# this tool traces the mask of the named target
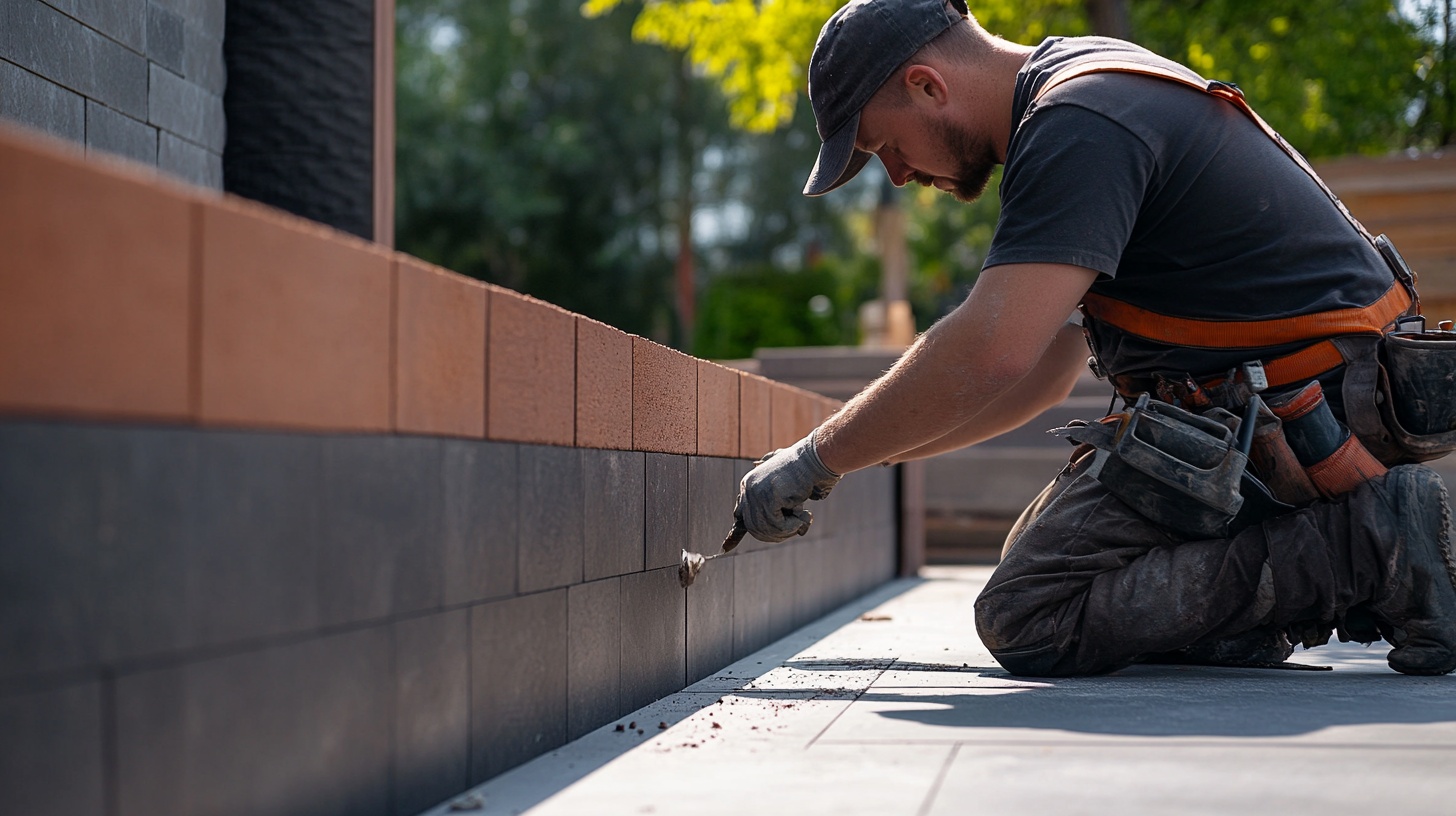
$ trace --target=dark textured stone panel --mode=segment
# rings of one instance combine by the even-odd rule
[[[188,557],[187,604],[191,643],[210,644],[311,629],[319,625],[320,549],[322,534],[322,437],[211,431],[198,435],[201,498],[194,517],[196,526]]]
[[[799,605],[795,571],[795,559],[792,545],[775,547],[765,551],[770,559],[769,577],[770,609],[768,637],[770,641],[778,639],[798,627],[802,622],[797,616]]]
[[[568,739],[575,739],[621,715],[621,592],[619,578],[605,579],[568,588]]]
[[[735,460],[709,457],[693,457],[689,463],[689,550],[709,554],[720,552],[725,537],[733,528],[736,499]]]
[[[389,803],[390,738],[394,691],[390,628],[381,627],[123,677],[117,679],[118,809],[121,816],[209,813],[322,813],[387,814]]]
[[[826,557],[825,542],[821,540],[805,540],[793,546],[790,551],[793,557],[795,583],[794,606],[794,618],[801,624],[817,619],[826,611],[831,588],[835,578],[835,566],[832,560]]]
[[[33,816],[66,816],[104,812],[102,690],[99,682],[88,682],[55,689],[0,698],[0,813]]]
[[[736,555],[730,560],[734,568],[733,635],[733,658],[740,659],[771,642],[772,586],[773,554],[768,552],[753,552]]]
[[[16,423],[0,425],[0,678],[91,665],[97,662],[175,649],[187,645],[185,574],[191,530],[188,516],[197,501],[197,470],[193,436],[185,431]]]
[[[185,44],[185,25],[182,16],[153,3],[146,6],[147,57],[173,72],[185,76],[184,56]]]
[[[181,74],[188,80],[211,94],[221,96],[225,95],[227,74],[223,54],[223,45],[220,33],[215,37],[206,35],[191,25],[185,25],[184,30]]]
[[[73,15],[98,31],[139,53],[146,54],[150,48],[147,9],[148,0],[75,0]]]
[[[686,682],[691,685],[732,662],[733,654],[735,583],[735,562],[739,556],[734,555],[705,565],[693,584],[686,592],[687,607],[686,616]]]
[[[399,816],[416,814],[468,787],[469,733],[469,673],[468,610],[459,610],[400,622],[393,626],[395,650],[394,801],[392,811]]]
[[[210,93],[199,86],[156,64],[150,66],[150,123],[211,151],[221,152],[226,138],[227,128],[222,97]]]
[[[622,578],[622,654],[621,662],[623,711],[631,711],[682,689],[686,684],[685,648],[686,644],[684,591],[678,582],[677,567],[673,567],[628,575]]]
[[[158,142],[156,129],[89,100],[86,104],[86,145],[89,150],[102,151],[154,166],[157,161]]]
[[[581,583],[583,578],[584,498],[582,451],[577,449],[531,445],[522,445],[519,450],[520,525],[519,569],[518,590],[523,593]]]
[[[224,156],[227,190],[368,239],[373,238],[374,0],[256,0],[226,3],[226,34],[223,38],[227,69],[226,114],[228,141]]]
[[[0,116],[80,144],[85,140],[85,100],[82,96],[0,58]]]
[[[95,553],[100,522],[95,471],[102,460],[118,461],[122,452],[99,434],[69,432],[67,428],[19,424],[0,426],[0,678],[82,665],[96,659],[101,618],[98,594],[100,585]]]
[[[223,168],[221,155],[204,149],[162,130],[158,135],[157,165],[159,169],[186,182],[212,189],[223,189]]]
[[[645,568],[649,570],[679,565],[682,551],[688,543],[689,525],[689,498],[688,457],[668,454],[647,453],[646,461]]]
[[[471,784],[482,782],[564,743],[567,736],[567,696],[568,648],[567,593],[564,589],[480,605],[471,609]]]
[[[454,605],[513,595],[516,590],[517,564],[519,542],[518,501],[518,450],[516,445],[451,439],[443,441],[444,551],[444,603]]]
[[[582,450],[584,477],[584,578],[589,581],[644,570],[645,481],[645,454],[640,452],[597,450]]]
[[[375,436],[337,436],[324,438],[323,529],[320,541],[319,601],[323,624],[350,623],[438,607],[443,603],[444,570],[441,442],[432,438]]]
[[[150,0],[153,4],[172,12],[183,18],[187,25],[214,39],[221,39],[224,32],[226,0]]]

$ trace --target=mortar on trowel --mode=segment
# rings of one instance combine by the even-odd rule
[[[746,534],[746,530],[741,521],[735,520],[734,526],[723,542],[721,552],[709,556],[705,556],[699,553],[692,553],[683,548],[679,569],[679,578],[681,586],[685,589],[692,585],[698,574],[709,561],[731,552],[741,541]]]

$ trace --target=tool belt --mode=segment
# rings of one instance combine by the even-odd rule
[[[1259,363],[1260,382],[1240,382],[1232,373],[1201,378],[1179,375],[1191,386],[1231,408],[1246,404],[1250,393],[1306,383],[1343,366],[1342,402],[1348,427],[1370,453],[1386,465],[1427,461],[1456,450],[1456,335],[1444,321],[1438,331],[1426,331],[1414,275],[1386,235],[1372,236],[1300,155],[1251,108],[1236,85],[1203,79],[1192,71],[1111,58],[1071,65],[1050,77],[1037,92],[1038,98],[1064,82],[1093,73],[1128,73],[1174,81],[1229,102],[1252,121],[1323,190],[1354,230],[1378,251],[1392,273],[1393,283],[1381,297],[1366,306],[1270,320],[1214,321],[1168,316],[1089,292],[1081,305],[1088,321],[1102,321],[1128,333],[1168,345],[1228,349],[1259,348],[1310,341],[1296,352]],[[1091,363],[1100,376],[1110,376],[1125,398],[1150,389],[1147,385],[1102,370],[1094,348]]]

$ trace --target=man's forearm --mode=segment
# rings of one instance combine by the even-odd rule
[[[890,457],[887,463],[892,464],[924,458],[959,449],[990,439],[1022,426],[1046,410],[1065,400],[1085,366],[1085,344],[1080,327],[1068,324],[1059,334],[1032,372],[965,423],[946,434],[926,444]]]

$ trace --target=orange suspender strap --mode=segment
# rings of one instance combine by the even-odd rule
[[[1341,309],[1287,318],[1256,321],[1214,321],[1167,316],[1088,291],[1081,306],[1088,315],[1139,337],[1172,345],[1187,345],[1218,349],[1257,348],[1334,335],[1382,333],[1413,305],[1413,297],[1398,279],[1378,300],[1366,307]],[[1248,117],[1316,183],[1360,236],[1373,245],[1375,240],[1303,158],[1249,106],[1238,87],[1225,83],[1206,81],[1192,73],[1125,60],[1108,59],[1081,63],[1049,77],[1036,94],[1038,99],[1062,83],[1091,73],[1114,72],[1137,74],[1176,82],[1228,101]],[[1265,363],[1265,372],[1271,385],[1278,386],[1310,379],[1345,362],[1335,344],[1327,340]]]

